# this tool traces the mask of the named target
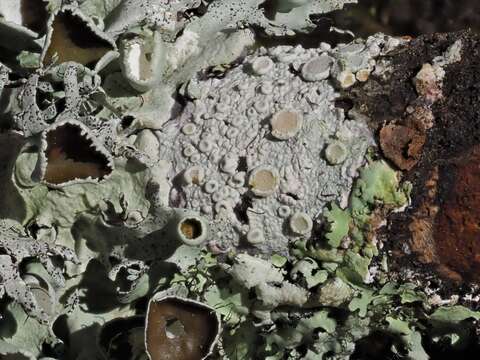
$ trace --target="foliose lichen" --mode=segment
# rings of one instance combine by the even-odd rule
[[[416,74],[412,85],[418,97],[414,114],[421,127],[410,133],[404,124],[386,124],[377,136],[368,118],[342,104],[356,86],[368,85],[369,78],[387,78],[392,69],[389,55],[409,41],[380,34],[333,47],[325,43],[309,48],[282,45],[269,47],[255,46],[256,35],[280,38],[314,30],[315,16],[341,8],[354,0],[205,0],[140,0],[28,1],[0,3],[0,32],[15,55],[0,70],[0,136],[15,145],[1,153],[2,204],[0,226],[0,356],[33,359],[161,359],[306,359],[347,359],[367,350],[377,336],[386,353],[410,359],[428,359],[429,340],[459,348],[470,342],[479,313],[462,305],[442,307],[419,282],[402,282],[388,273],[389,257],[377,230],[384,228],[388,215],[408,208],[412,186],[393,166],[403,169],[416,165],[416,153],[433,124],[432,106],[443,99],[444,69],[460,61],[464,43],[458,41]],[[398,157],[406,139],[413,162]]]

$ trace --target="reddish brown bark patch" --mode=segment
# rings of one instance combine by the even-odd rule
[[[451,159],[447,163],[432,170],[429,177],[425,183],[425,196],[410,218],[408,228],[411,233],[410,245],[420,261],[426,264],[434,264],[441,275],[457,282],[475,282],[480,283],[480,193],[480,145],[476,145],[465,157]]]
[[[480,145],[476,145],[470,154],[462,158],[455,160],[441,168],[441,172],[447,177],[452,177],[453,181],[449,187],[449,180],[441,187],[439,197],[443,202],[436,220],[433,234],[440,262],[449,269],[457,273],[465,280],[480,283]]]
[[[380,145],[385,156],[392,161],[402,170],[409,170],[413,168],[419,160],[422,148],[425,142],[425,134],[405,126],[399,125],[387,125],[380,130]]]
[[[425,183],[426,195],[414,213],[408,228],[411,233],[411,249],[418,255],[418,259],[423,263],[430,263],[439,262],[433,233],[435,220],[439,210],[436,200],[438,191],[438,167],[432,170],[431,175]]]

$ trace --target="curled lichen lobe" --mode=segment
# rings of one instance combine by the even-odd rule
[[[72,61],[88,66],[92,66],[114,47],[106,38],[101,36],[97,29],[94,29],[92,24],[90,24],[80,16],[68,8],[56,14],[51,25],[50,36],[44,59],[44,63],[48,64],[56,59],[60,63]]]

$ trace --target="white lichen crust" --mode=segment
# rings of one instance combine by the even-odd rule
[[[264,254],[277,253],[287,255],[289,243],[300,236],[308,237],[326,204],[331,201],[339,201],[347,196],[358,168],[362,165],[367,148],[373,144],[373,134],[363,122],[348,120],[343,110],[335,107],[335,102],[340,96],[335,87],[343,79],[338,68],[353,74],[372,65],[378,49],[384,43],[383,37],[374,37],[365,41],[332,49],[327,45],[307,50],[300,47],[281,46],[268,50],[262,49],[244,59],[243,63],[226,73],[225,78],[195,79],[195,85],[203,91],[187,104],[182,114],[175,122],[167,123],[157,132],[161,146],[161,157],[172,162],[172,178],[182,174],[184,181],[174,182],[170,202],[203,213],[212,223],[211,239],[225,248],[233,248],[245,241]],[[301,212],[312,224],[295,217],[291,221],[291,215]],[[301,223],[304,230],[297,229],[295,225]],[[299,74],[291,69],[302,69]]]

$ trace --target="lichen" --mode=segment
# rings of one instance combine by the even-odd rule
[[[346,120],[343,113],[331,106],[339,94],[327,81],[306,82],[288,69],[292,66],[298,66],[321,53],[331,53],[334,60],[338,50],[327,51],[320,49],[304,50],[286,47],[268,50],[264,49],[244,60],[245,65],[233,69],[222,79],[197,80],[196,84],[206,90],[202,95],[187,104],[177,123],[166,124],[160,133],[160,141],[164,147],[164,157],[171,160],[174,172],[189,174],[194,170],[202,174],[194,183],[188,180],[174,189],[174,194],[184,198],[182,206],[202,213],[217,224],[212,228],[219,228],[225,223],[231,224],[228,231],[219,231],[218,243],[224,248],[235,247],[244,238],[262,252],[287,254],[289,243],[299,236],[307,237],[323,208],[333,199],[340,201],[348,192],[357,169],[362,163],[367,149],[372,143],[372,135],[364,124]],[[325,148],[329,149],[333,139],[344,149],[348,149],[334,165],[323,156]],[[269,71],[261,75],[249,72],[249,67],[260,59],[267,59],[271,62]],[[283,231],[285,222],[289,222],[291,231]],[[302,231],[296,226],[303,222]],[[300,222],[300,213],[304,214]]]
[[[459,349],[472,339],[480,316],[476,310],[442,298],[415,279],[406,280],[389,270],[392,253],[381,232],[389,230],[388,218],[419,202],[430,216],[413,228],[419,247],[427,240],[428,221],[449,225],[445,234],[471,241],[477,232],[459,232],[457,213],[467,214],[470,202],[444,201],[442,211],[433,212],[437,191],[434,185],[451,164],[458,179],[454,184],[458,194],[475,192],[475,172],[466,166],[478,158],[475,148],[462,160],[450,157],[428,179],[429,198],[410,199],[412,186],[397,169],[410,170],[417,166],[431,129],[437,126],[433,111],[450,95],[444,88],[448,70],[462,60],[466,43],[460,40],[442,48],[441,55],[415,69],[409,84],[415,101],[407,116],[411,122],[391,121],[375,129],[370,118],[350,106],[350,95],[379,86],[373,81],[387,81],[395,67],[391,61],[410,41],[380,34],[333,47],[325,42],[308,48],[286,45],[261,46],[257,41],[260,36],[264,45],[298,41],[293,35],[314,31],[317,16],[343,7],[354,0],[173,0],[86,0],[82,1],[38,0],[41,11],[32,18],[33,1],[0,3],[0,31],[12,56],[0,68],[0,108],[2,144],[0,246],[0,357],[35,359],[164,359],[313,359],[375,358],[372,349],[413,359],[428,359],[429,345],[435,342]],[[450,269],[463,273],[469,263],[454,263],[454,255],[443,256]],[[425,260],[437,260],[439,247],[450,245],[438,241]]]
[[[65,282],[64,273],[64,264],[54,261],[54,257],[60,257],[63,261],[68,262],[78,263],[78,259],[73,251],[63,246],[23,235],[19,233],[20,225],[12,221],[7,221],[3,220],[0,224],[0,248],[4,254],[0,256],[0,274],[2,281],[0,288],[0,293],[9,297],[19,303],[24,309],[27,314],[44,323],[47,323],[52,320],[52,315],[38,304],[38,300],[32,291],[32,289],[22,278],[22,273],[21,269],[25,266],[25,262],[30,259],[37,259],[45,268],[51,280],[56,287],[64,286]]]

